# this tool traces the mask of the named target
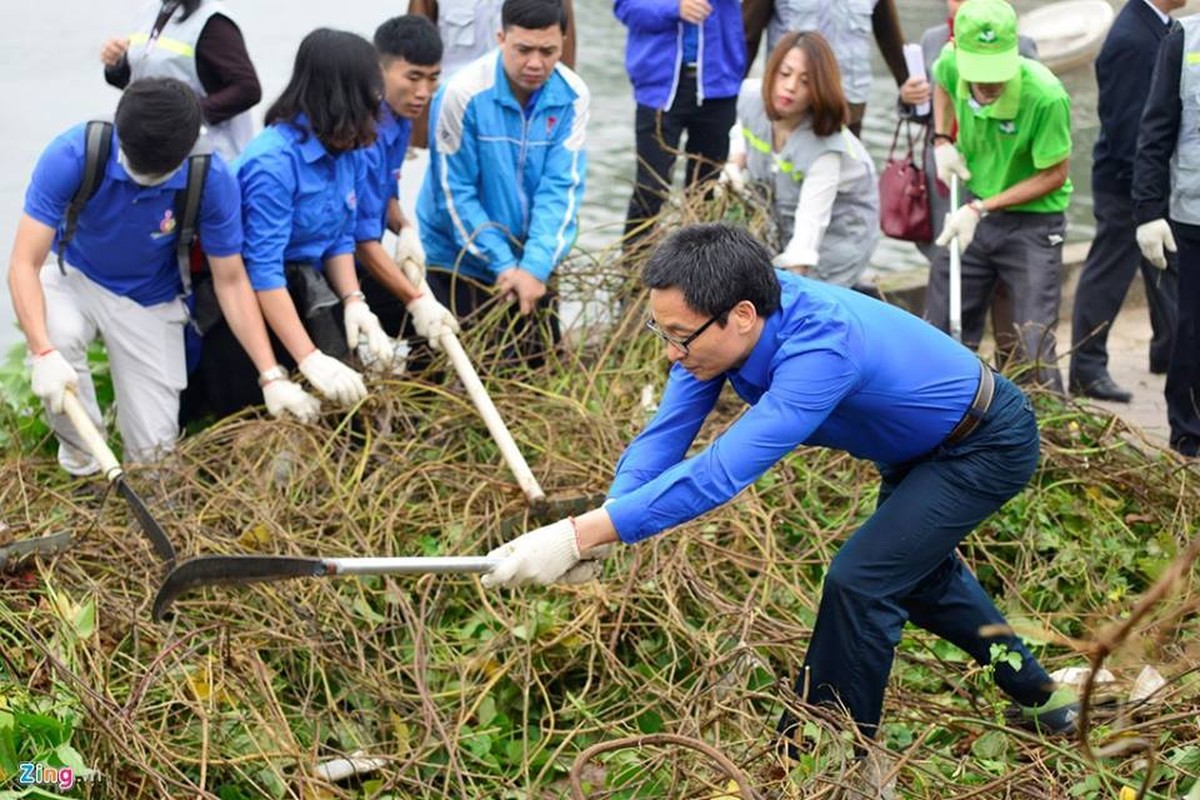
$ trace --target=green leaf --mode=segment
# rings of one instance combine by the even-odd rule
[[[663,721],[661,715],[652,710],[648,710],[637,718],[637,725],[640,731],[644,734],[653,734],[661,731],[663,726]]]
[[[987,761],[1002,761],[1006,757],[1008,746],[1008,737],[1000,731],[990,731],[977,739],[972,745],[971,749],[972,753],[976,758]]]

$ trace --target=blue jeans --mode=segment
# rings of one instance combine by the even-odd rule
[[[1026,486],[1040,458],[1038,429],[1029,401],[1013,383],[997,374],[994,400],[982,421],[965,440],[904,464],[879,464],[882,481],[876,512],[844,544],[829,567],[803,672],[796,682],[798,695],[808,686],[807,703],[844,706],[865,736],[874,738],[881,716],[884,693],[893,658],[905,621],[910,621],[960,647],[981,664],[989,664],[991,645],[998,643],[1021,655],[1023,662],[1019,671],[1000,663],[994,672],[998,686],[1022,705],[1039,705],[1049,697],[1050,677],[1017,637],[982,633],[985,628],[1008,624],[956,552],[957,544],[980,523]],[[790,734],[797,722],[786,713],[778,726],[781,733]]]

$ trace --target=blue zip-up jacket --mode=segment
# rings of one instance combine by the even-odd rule
[[[675,0],[615,0],[614,14],[628,29],[625,64],[633,86],[635,99],[638,104],[661,110],[669,109],[673,104],[682,68],[683,37],[686,23],[679,17],[679,2]],[[697,101],[737,97],[743,77],[746,59],[741,3],[734,0],[711,0],[712,11],[700,27],[698,48]]]
[[[561,63],[523,109],[511,91],[498,50],[463,67],[435,95],[430,115],[430,166],[416,206],[420,232],[428,265],[455,269],[460,273],[491,285],[504,270],[518,266],[545,282],[576,239],[578,211],[583,197],[587,161],[585,147],[590,95],[582,79]]]

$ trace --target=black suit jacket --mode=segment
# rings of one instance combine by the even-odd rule
[[[1131,188],[1139,128],[1143,107],[1149,94],[1159,46],[1169,29],[1144,0],[1129,0],[1116,17],[1094,65],[1098,87],[1098,114],[1102,126],[1093,153],[1093,189],[1127,195]]]

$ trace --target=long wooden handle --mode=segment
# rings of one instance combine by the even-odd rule
[[[446,332],[438,340],[448,356],[473,403],[480,414],[506,462],[529,501],[533,504],[544,500],[545,494],[529,467],[476,372],[458,338],[454,333]]]
[[[99,464],[106,478],[111,482],[122,476],[123,471],[115,456],[104,440],[73,391],[69,390],[64,393],[64,411],[71,421],[77,433],[82,439],[87,450]]]

